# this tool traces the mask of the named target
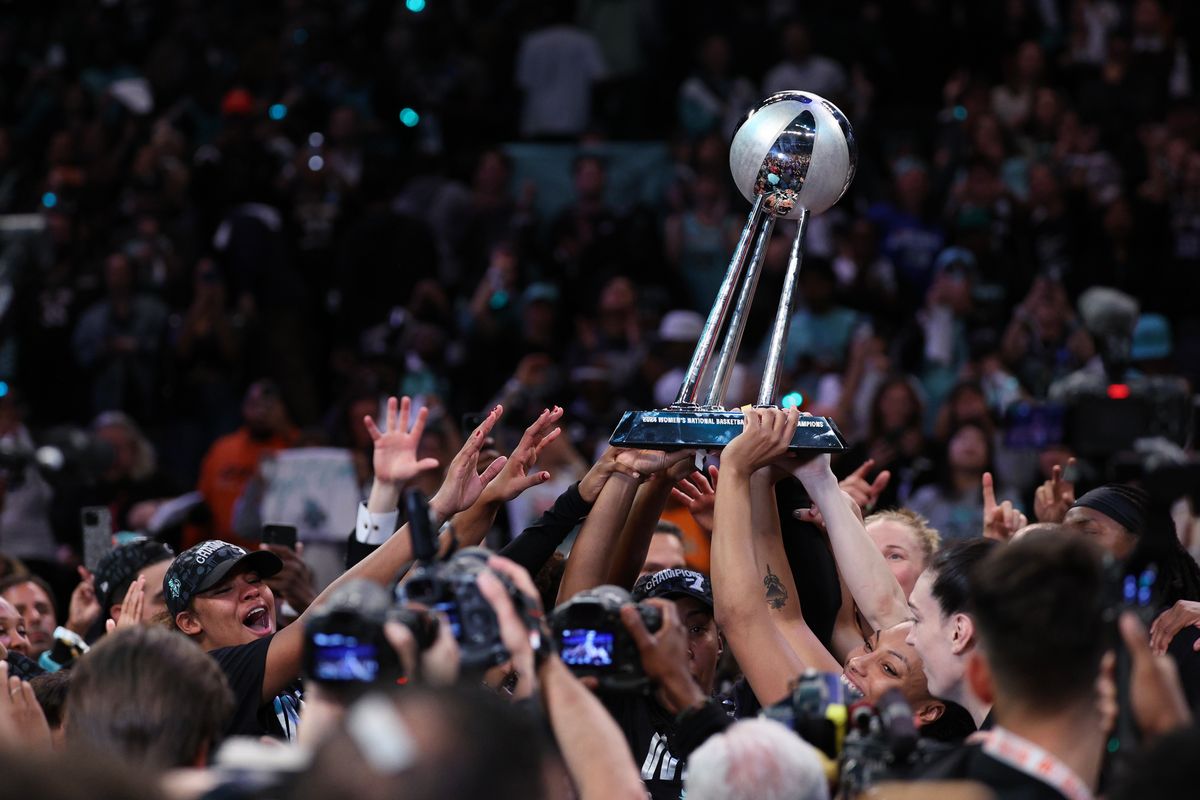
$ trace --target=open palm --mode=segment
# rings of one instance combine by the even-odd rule
[[[485,440],[503,412],[502,406],[496,406],[480,425],[469,437],[447,469],[443,484],[429,502],[430,509],[441,519],[447,519],[469,507],[477,501],[485,488],[504,468],[508,460],[504,455],[496,459],[481,473],[477,471],[480,452]]]
[[[376,479],[390,483],[404,483],[424,471],[436,468],[440,463],[434,458],[418,459],[417,453],[429,410],[423,408],[418,412],[410,430],[411,399],[405,396],[398,402],[394,396],[388,399],[386,415],[386,432],[381,432],[370,415],[364,417],[364,424],[374,443],[373,466]]]

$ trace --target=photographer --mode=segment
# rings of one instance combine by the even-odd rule
[[[481,567],[473,584],[496,617],[496,632],[519,679],[512,705],[482,694],[474,673],[458,675],[460,651],[445,615],[440,614],[437,639],[421,648],[413,628],[391,621],[383,627],[403,666],[404,689],[387,694],[382,682],[367,686],[379,690],[354,703],[338,705],[334,694],[325,708],[305,702],[304,739],[319,748],[312,768],[299,782],[302,797],[361,796],[363,775],[369,776],[372,796],[467,797],[556,797],[554,779],[568,777],[582,800],[646,797],[621,731],[596,698],[554,653],[547,630],[539,622],[543,613],[532,579],[522,567],[494,554]],[[546,747],[540,726],[539,704],[557,745],[557,756]],[[316,681],[317,696],[327,696],[322,682]],[[394,767],[380,772],[385,760]]]
[[[234,545],[211,539],[178,555],[164,577],[164,591],[169,612],[178,628],[212,654],[225,671],[235,695],[235,709],[228,733],[295,737],[300,697],[295,685],[300,672],[306,615],[345,582],[361,578],[388,586],[414,555],[406,526],[394,534],[374,552],[327,587],[298,622],[276,632],[274,595],[264,581],[284,566],[277,556],[265,550],[249,553]],[[497,407],[475,431],[450,464],[445,481],[429,505],[439,524],[472,505],[503,466],[504,459],[497,460],[480,475],[475,469],[484,440],[502,412]],[[423,469],[415,457],[407,457],[399,471],[407,480]],[[399,434],[393,427],[385,436]]]
[[[680,798],[687,757],[709,734],[727,726],[730,721],[723,707],[713,697],[718,662],[725,647],[713,617],[711,585],[706,576],[688,569],[669,569],[639,580],[633,592],[633,600],[657,608],[663,617],[660,628],[650,633],[637,609],[630,605],[621,609],[620,618],[636,645],[641,666],[653,688],[652,695],[610,693],[602,699],[624,734],[636,762],[641,763],[641,778],[650,796],[656,800]]]

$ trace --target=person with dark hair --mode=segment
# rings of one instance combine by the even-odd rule
[[[162,591],[163,578],[175,554],[168,545],[152,540],[143,540],[118,547],[105,554],[100,560],[94,572],[94,583],[97,600],[100,606],[100,620],[121,621],[124,599],[131,584],[140,578],[144,581],[145,595],[139,622],[149,622],[166,613],[167,609]]]
[[[393,701],[379,696],[366,699],[347,713],[344,724],[332,732],[315,754],[311,766],[297,786],[291,800],[321,800],[332,797],[382,798],[401,797],[423,800],[453,797],[485,797],[509,800],[546,797],[542,774],[550,755],[546,736],[534,719],[493,695],[478,689],[435,689],[418,687],[398,694]],[[378,746],[382,738],[396,744],[382,749]]]
[[[62,725],[66,701],[69,691],[73,670],[60,670],[35,676],[29,681],[48,724],[54,744],[59,749],[64,743],[64,733]]]
[[[914,511],[925,516],[945,541],[973,538],[980,535],[984,528],[984,499],[981,490],[984,473],[994,473],[994,445],[988,430],[976,422],[965,422],[952,432],[945,445],[941,478],[937,483],[926,485],[913,494],[907,505]]]
[[[45,580],[34,574],[14,575],[0,581],[0,597],[11,603],[24,622],[25,628],[32,650],[30,656],[34,658],[39,654],[52,646],[57,622],[57,614],[53,598],[53,591]]]
[[[991,704],[974,693],[967,679],[967,664],[978,644],[978,633],[969,609],[968,579],[971,570],[999,545],[995,540],[980,538],[953,542],[934,554],[930,564],[917,581],[908,599],[908,606],[914,620],[905,640],[920,654],[931,694],[964,707],[970,714],[976,726],[982,729],[990,728]]]
[[[218,742],[233,708],[233,698],[221,669],[199,647],[174,633],[145,625],[122,629],[108,636],[82,658],[74,669],[65,710],[65,733],[68,743],[114,757],[122,763],[154,770],[206,765]]]
[[[1149,499],[1146,493],[1137,487],[1120,484],[1108,484],[1092,490],[1079,497],[1067,512],[1062,521],[1064,525],[1095,539],[1098,545],[1115,558],[1123,559],[1129,556],[1135,548],[1144,524]]]
[[[666,569],[682,569],[687,567],[682,530],[675,524],[661,519],[656,525],[642,566],[638,577],[653,574]]]
[[[248,388],[242,404],[243,427],[213,443],[202,461],[198,489],[213,514],[212,535],[242,545],[247,544],[235,535],[233,529],[234,505],[258,470],[260,461],[265,456],[294,445],[297,436],[278,386],[270,380],[258,380]],[[192,538],[188,544],[198,543]]]
[[[28,658],[33,655],[32,647],[29,641],[25,624],[21,615],[10,601],[0,596],[0,647],[9,652],[19,653]]]
[[[1092,798],[1099,781],[1109,721],[1096,693],[1102,658],[1108,641],[1104,612],[1104,580],[1099,549],[1082,537],[1061,529],[1028,534],[1005,546],[995,547],[971,570],[967,583],[968,607],[980,645],[970,655],[965,674],[973,696],[994,706],[995,728],[981,733],[922,777],[955,778],[980,782],[1002,800]]]
[[[210,539],[179,554],[169,566],[162,582],[165,601],[174,626],[211,654],[225,672],[236,698],[227,733],[257,736],[268,735],[292,739],[296,734],[302,700],[298,685],[304,644],[304,624],[309,614],[346,583],[362,579],[389,586],[414,556],[407,524],[328,586],[293,624],[277,630],[275,595],[265,581],[285,566],[279,556],[267,550],[248,551],[228,542]],[[497,459],[480,474],[477,470],[480,449],[503,412],[498,406],[484,419],[448,467],[444,484],[429,501],[430,514],[439,526],[473,504],[505,466],[506,459]],[[379,431],[373,420],[365,420],[379,450],[387,450],[395,460],[389,471],[399,484],[430,468],[430,462],[417,460],[417,438],[408,436],[408,397],[397,419],[398,401],[389,399],[385,433]]]

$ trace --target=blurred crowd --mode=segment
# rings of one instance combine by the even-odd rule
[[[0,3],[0,769],[4,789],[30,796],[306,797],[824,797],[869,786],[885,766],[913,768],[907,778],[970,778],[1005,799],[1158,796],[1193,765],[1200,694],[1200,524],[1191,440],[1200,355],[1200,4],[1183,0],[748,0],[722,3],[673,0],[178,0]],[[853,124],[858,170],[845,197],[809,222],[776,409],[746,410],[747,427],[719,454],[609,448],[621,414],[673,402],[750,209],[729,172],[728,146],[743,117],[772,92],[806,90],[833,101]],[[724,406],[755,402],[795,227],[782,219],[768,248]],[[789,456],[799,411],[833,418],[850,445],[830,458]]]
[[[997,469],[1000,495],[1031,511],[1033,489],[1072,454],[1071,442],[1012,436],[1013,410],[1044,401],[1055,382],[1096,365],[1103,346],[1077,309],[1081,292],[1102,284],[1136,299],[1130,370],[1200,379],[1200,320],[1191,301],[1200,259],[1200,109],[1195,100],[1198,8],[1170,0],[959,3],[936,0],[838,3],[521,2],[288,2],[260,3],[57,2],[0,9],[0,426],[8,452],[26,452],[66,425],[93,433],[80,480],[47,481],[28,463],[9,467],[0,541],[7,553],[52,562],[79,548],[79,508],[109,506],[117,530],[146,530],[164,500],[197,488],[209,514],[191,514],[179,537],[236,536],[240,499],[263,485],[262,456],[299,445],[350,450],[363,494],[370,480],[369,439],[360,419],[396,391],[433,410],[427,454],[446,463],[460,440],[462,418],[501,401],[518,421],[561,402],[568,434],[545,465],[578,478],[625,409],[660,407],[672,399],[748,209],[727,171],[727,144],[742,115],[770,92],[800,87],[835,101],[853,123],[859,149],[858,175],[846,198],[811,224],[784,369],[787,402],[833,416],[856,448],[835,467],[845,475],[869,458],[893,475],[886,502],[912,504],[949,536],[979,528],[979,475]],[[753,399],[791,237],[781,222],[757,294],[726,405]],[[1099,482],[1103,466],[1081,466],[1083,484]],[[518,508],[513,533],[542,509]]]

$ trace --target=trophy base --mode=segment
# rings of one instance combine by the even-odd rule
[[[609,440],[613,446],[667,451],[685,449],[718,449],[725,446],[743,430],[745,416],[739,410],[699,409],[693,407],[625,412]],[[792,452],[839,452],[848,448],[847,442],[831,418],[806,416],[801,418],[789,448]]]

